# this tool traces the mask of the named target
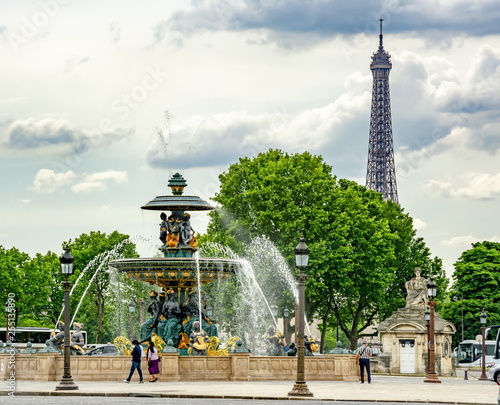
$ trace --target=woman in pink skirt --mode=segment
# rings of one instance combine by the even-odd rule
[[[159,374],[159,365],[160,359],[158,354],[158,350],[155,348],[154,343],[150,341],[149,343],[149,347],[147,352],[148,364],[148,368],[150,375],[151,373],[151,378],[148,382],[156,382],[158,379],[157,375]]]

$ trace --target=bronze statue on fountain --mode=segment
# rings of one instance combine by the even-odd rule
[[[70,351],[72,355],[81,355],[86,354],[82,347],[85,343],[82,331],[83,325],[75,322],[73,325],[76,330],[71,334]],[[56,332],[52,332],[52,335],[50,339],[50,343],[52,348],[59,351],[64,342],[65,330],[66,326],[63,321],[58,321],[56,327],[60,331]]]
[[[163,292],[159,294],[154,291],[150,291],[150,303],[147,308],[150,318],[145,321],[141,327],[141,342],[150,341],[154,333],[167,342],[171,340],[176,347],[181,339],[181,334],[185,334],[189,338],[191,338],[195,322],[200,324],[199,313],[198,291],[191,291],[188,299],[181,309],[177,301],[175,291],[171,289],[167,291],[167,300]],[[202,309],[201,313],[202,319],[202,328],[197,332],[204,331],[208,337],[218,336],[217,327],[215,323],[205,312],[205,295],[202,293]]]
[[[284,345],[285,341],[284,336],[281,332],[277,331],[273,325],[268,328],[268,345],[266,351],[268,356],[285,356]]]

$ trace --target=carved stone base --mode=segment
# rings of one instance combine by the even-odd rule
[[[78,390],[79,388],[74,382],[72,378],[70,377],[63,377],[60,383],[56,386],[55,390],[57,391],[64,390]]]
[[[313,397],[313,393],[309,391],[308,387],[307,387],[306,383],[300,383],[296,382],[292,390],[288,394],[288,396],[312,397]]]

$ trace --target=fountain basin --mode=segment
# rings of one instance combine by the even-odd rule
[[[111,261],[109,265],[119,271],[124,273],[130,278],[148,283],[152,285],[157,285],[165,289],[173,288],[179,291],[186,290],[190,290],[198,285],[198,276],[197,272],[199,269],[199,281],[203,284],[219,280],[229,279],[241,266],[241,262],[237,260],[218,258],[204,258],[184,257],[172,258],[156,257],[154,258],[140,258],[120,259]]]

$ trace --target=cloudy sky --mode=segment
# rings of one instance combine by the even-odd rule
[[[165,185],[172,174],[180,171],[189,183],[186,193],[209,200],[218,189],[218,175],[242,157],[277,148],[293,153],[309,152],[323,156],[337,176],[365,184],[371,92],[370,58],[378,45],[378,18],[384,18],[384,47],[391,54],[393,66],[390,79],[394,141],[399,199],[406,212],[415,217],[415,225],[434,255],[442,258],[449,276],[459,255],[475,241],[500,241],[499,197],[500,192],[500,3],[495,0],[386,0],[237,0],[147,1],[7,0],[0,3],[0,189],[0,245],[30,253],[61,252],[61,243],[84,232],[118,230],[136,237],[143,256],[156,254],[158,212],[142,212],[139,207],[158,195],[170,194]],[[193,227],[202,232],[207,223],[206,213],[193,215]]]

